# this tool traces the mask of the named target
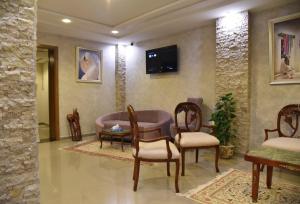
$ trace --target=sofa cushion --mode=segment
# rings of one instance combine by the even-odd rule
[[[126,129],[130,129],[130,123],[129,121],[119,120],[106,120],[108,121],[103,121],[103,123],[105,126],[105,128],[109,128],[117,124],[119,124],[121,127]],[[142,122],[138,122],[139,128],[144,129],[155,127],[156,127],[156,123]]]
[[[188,147],[207,146],[212,146],[219,145],[219,140],[215,137],[209,134],[202,132],[182,132],[181,135],[180,146],[183,147]],[[179,134],[176,134],[175,139],[175,141],[178,145],[179,139]]]
[[[291,151],[300,152],[300,139],[296,138],[282,137],[277,137],[279,138],[275,138],[269,139],[264,142],[263,142],[262,146],[267,147],[275,148],[285,150]]]
[[[166,141],[164,140],[158,140],[160,141],[145,143],[147,142],[140,142],[139,145],[139,152],[138,156],[139,158],[150,159],[167,159],[167,152]],[[169,142],[170,149],[172,153],[172,159],[178,159],[180,154],[179,153],[179,152],[173,143]],[[136,149],[133,149],[133,156],[137,155],[136,154]]]
[[[108,121],[103,121],[103,123],[105,127],[106,128],[110,128],[115,125],[118,124],[123,128],[128,129],[130,129],[130,123],[129,121],[119,120],[106,120]]]

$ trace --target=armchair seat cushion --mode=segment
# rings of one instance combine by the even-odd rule
[[[158,140],[160,141],[152,142],[140,142],[139,145],[139,149],[138,158],[151,159],[168,159],[166,141],[164,140]],[[172,153],[172,159],[178,159],[180,155],[179,152],[176,147],[173,143],[169,142],[170,149]],[[133,149],[133,155],[135,158],[136,154],[136,149]]]
[[[180,146],[183,147],[191,147],[210,146],[215,146],[220,144],[219,140],[215,137],[209,134],[202,132],[182,132],[181,135]],[[178,145],[179,141],[179,135],[178,133],[175,137],[175,141]]]
[[[273,138],[269,139],[264,142],[263,142],[262,146],[267,147],[275,148],[284,150],[291,151],[300,152],[300,139],[296,138],[283,137],[279,137],[277,138]]]

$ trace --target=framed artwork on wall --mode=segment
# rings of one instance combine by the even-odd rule
[[[271,73],[271,84],[300,84],[300,13],[296,13],[294,14],[270,20],[269,23],[269,54]]]
[[[102,51],[100,50],[83,48],[81,47],[76,47],[76,80],[79,82],[84,82],[101,83],[102,81]]]

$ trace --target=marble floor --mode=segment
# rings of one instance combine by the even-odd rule
[[[41,204],[159,204],[163,203],[182,204],[191,204],[195,202],[176,195],[174,187],[174,165],[171,166],[171,177],[166,176],[166,164],[142,165],[140,171],[140,178],[137,192],[132,192],[133,183],[132,179],[133,163],[128,161],[121,161],[103,157],[87,155],[82,153],[71,152],[60,149],[75,143],[68,139],[64,139],[60,141],[41,143],[39,145],[39,149],[41,196]],[[189,152],[187,156],[186,176],[180,178],[179,182],[180,190],[183,193],[209,181],[218,175],[214,170],[213,154],[209,151],[200,151],[198,164],[193,163],[194,159],[194,152]],[[250,171],[252,165],[248,162],[244,162],[242,158],[237,157],[231,160],[220,160],[219,166],[221,172],[233,168]],[[300,175],[281,170],[275,170],[273,178],[274,182],[279,181],[292,183],[300,186]],[[88,140],[92,137],[85,137],[84,140]]]

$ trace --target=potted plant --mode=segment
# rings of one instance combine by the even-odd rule
[[[232,157],[234,152],[234,146],[230,143],[232,138],[235,137],[235,130],[232,126],[234,118],[236,117],[235,113],[236,109],[236,103],[231,92],[222,96],[220,96],[216,104],[214,112],[212,114],[211,121],[215,122],[214,123],[215,128],[214,132],[219,140],[220,142],[220,154],[221,158],[223,158],[228,159]]]

